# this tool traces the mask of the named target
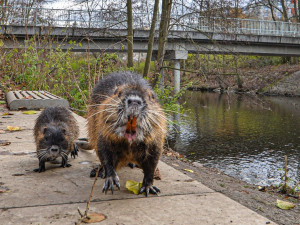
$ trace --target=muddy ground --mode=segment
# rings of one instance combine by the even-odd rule
[[[287,197],[276,192],[276,190],[267,187],[265,191],[259,191],[258,186],[249,184],[240,180],[236,179],[225,174],[214,168],[203,167],[200,163],[194,163],[180,159],[174,156],[167,156],[165,153],[162,157],[162,161],[176,169],[181,171],[193,179],[198,181],[210,188],[225,195],[234,200],[258,213],[279,224],[286,225],[300,225],[300,200],[292,197]],[[292,202],[296,204],[296,207],[290,210],[283,210],[276,207],[276,203],[277,199]],[[184,169],[192,170],[193,173],[187,171]]]

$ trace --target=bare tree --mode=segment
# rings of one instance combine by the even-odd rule
[[[155,76],[153,80],[153,86],[156,85],[159,77],[159,73],[161,75],[160,84],[161,89],[163,86],[164,74],[163,76],[162,69],[164,60],[165,50],[166,45],[168,36],[168,30],[170,22],[170,15],[172,7],[172,0],[163,0],[162,3],[162,8],[160,24],[159,31],[158,48],[156,65],[155,66]]]
[[[148,43],[148,48],[147,53],[144,70],[143,75],[145,77],[147,77],[150,69],[150,66],[153,49],[153,44],[154,40],[155,30],[157,18],[158,12],[159,0],[155,0],[154,8],[153,13],[152,21],[150,31]]]
[[[129,67],[133,67],[133,29],[132,12],[132,0],[127,0],[127,26],[128,31],[127,38],[127,51],[128,59],[127,66]]]

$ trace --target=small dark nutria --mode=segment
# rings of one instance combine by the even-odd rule
[[[113,194],[114,184],[120,189],[119,178],[116,172],[118,169],[131,163],[138,165],[143,170],[144,174],[143,183],[139,193],[145,192],[147,197],[149,193],[156,194],[161,191],[157,187],[153,186],[153,176],[163,149],[166,132],[166,118],[160,105],[157,101],[154,92],[148,83],[141,75],[129,72],[122,72],[118,73],[113,73],[108,75],[97,83],[93,90],[88,109],[88,122],[89,144],[95,149],[103,167],[100,171],[100,176],[106,179],[103,186],[102,191],[106,193],[110,189]],[[91,173],[95,173],[95,168]]]
[[[37,119],[34,128],[34,134],[36,146],[37,155],[39,160],[39,167],[33,171],[38,172],[45,172],[45,161],[53,161],[60,156],[62,159],[61,167],[68,167],[72,165],[68,163],[68,156],[70,152],[74,159],[77,154],[78,156],[78,150],[74,142],[78,138],[79,132],[79,128],[76,120],[68,109],[63,107],[49,107],[42,111],[42,112]]]

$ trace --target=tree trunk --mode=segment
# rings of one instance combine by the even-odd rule
[[[280,0],[281,2],[283,14],[284,20],[286,22],[288,22],[288,17],[286,9],[284,2],[284,0]]]
[[[296,1],[298,2],[298,10],[297,8],[298,12],[298,22],[300,22],[300,0]],[[295,10],[296,10],[296,9],[295,8]]]
[[[127,67],[133,67],[133,27],[132,10],[132,0],[127,0],[127,24],[128,28],[127,41],[127,52],[128,58]]]
[[[271,14],[273,21],[277,21],[276,20],[274,13],[274,8],[271,2],[271,0],[268,0],[268,2],[271,12]]]
[[[152,85],[155,86],[158,80],[159,76],[160,73],[162,76],[160,80],[163,81],[163,75],[161,69],[163,65],[165,50],[168,34],[168,30],[170,19],[170,15],[172,4],[172,0],[163,0],[162,3],[162,10],[160,23],[159,34],[158,46],[157,61],[155,67],[155,77],[154,77]],[[160,87],[164,84],[160,83]]]
[[[296,22],[299,22],[298,14],[297,5],[297,1],[295,0],[294,1],[294,13]],[[299,4],[299,0],[298,1]]]
[[[144,70],[143,75],[146,78],[148,75],[150,68],[151,60],[153,49],[153,45],[155,32],[155,28],[156,24],[158,11],[159,5],[159,0],[155,0],[154,8],[153,13],[153,14],[150,31],[148,43],[148,48],[147,53]]]

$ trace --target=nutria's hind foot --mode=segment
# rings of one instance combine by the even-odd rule
[[[79,148],[77,147],[76,143],[74,143],[74,147],[72,152],[71,153],[71,159],[73,157],[75,160],[76,156],[78,157]]]
[[[42,173],[40,172],[45,172],[45,161],[40,161],[39,164],[39,168],[34,169],[33,171],[36,172]]]
[[[99,165],[100,166],[101,166],[99,173],[98,172],[98,177],[102,178],[103,180],[105,177],[105,171],[103,166]],[[95,177],[98,169],[100,167],[95,167],[97,168],[92,169],[90,173],[90,177]]]
[[[147,186],[143,184],[143,185],[140,190],[139,193],[140,194],[144,193],[144,191],[147,198],[150,192],[152,194],[158,195],[159,192],[160,194],[160,189],[155,186],[151,185],[152,186]]]
[[[106,194],[109,189],[111,190],[111,191],[113,195],[114,187],[115,184],[120,191],[120,187],[119,178],[117,175],[112,175],[114,176],[107,177],[104,183],[102,190],[102,192]]]

